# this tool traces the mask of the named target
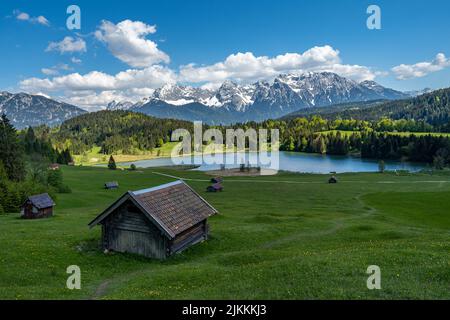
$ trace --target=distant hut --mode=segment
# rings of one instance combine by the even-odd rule
[[[223,191],[223,187],[220,183],[216,183],[212,185],[207,187],[206,191],[209,192],[219,192]]]
[[[60,165],[57,163],[53,163],[49,165],[49,170],[58,170],[60,169]]]
[[[193,245],[207,239],[209,230],[207,219],[218,212],[190,187],[181,180],[163,185],[138,191],[128,191],[88,225],[92,228],[98,224],[102,225],[102,249],[139,254],[151,258],[164,259]]]
[[[337,176],[332,176],[328,181],[329,184],[336,184],[338,181],[336,177]]]
[[[222,183],[223,180],[222,177],[215,177],[211,179],[211,183]]]
[[[51,197],[46,193],[43,194],[30,196],[23,204],[21,208],[21,214],[22,218],[28,219],[32,219],[47,218],[53,216],[53,208],[55,204]]]
[[[107,189],[118,189],[119,187],[119,183],[117,181],[113,181],[111,182],[107,182],[104,184],[104,188]]]

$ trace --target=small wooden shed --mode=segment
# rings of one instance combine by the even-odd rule
[[[128,191],[108,208],[88,224],[91,228],[99,224],[102,226],[102,249],[107,250],[139,254],[151,258],[164,259],[173,254],[181,251],[197,243],[207,239],[209,230],[207,219],[218,212],[190,187],[181,180],[163,185],[138,191]]]
[[[222,177],[212,177],[210,181],[215,184],[216,183],[222,183],[223,180]]]
[[[207,187],[207,192],[219,192],[223,191],[223,188],[221,184],[220,183],[216,183],[212,185]]]
[[[51,170],[56,171],[54,170],[58,170],[60,169],[60,165],[57,163],[54,163],[50,164],[48,169]]]
[[[28,197],[26,201],[23,204],[21,208],[21,214],[22,218],[28,219],[32,219],[47,218],[53,216],[53,208],[55,204],[51,197],[46,193],[43,194],[35,195]]]
[[[119,183],[115,181],[111,181],[113,182],[107,182],[104,184],[104,188],[107,189],[115,189],[119,188]]]
[[[328,183],[331,184],[336,184],[338,181],[336,177],[337,176],[333,176],[329,178]]]

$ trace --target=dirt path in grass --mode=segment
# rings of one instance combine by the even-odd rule
[[[112,280],[110,279],[101,283],[97,288],[94,294],[92,295],[90,299],[93,300],[97,300],[104,296],[105,295],[110,284]]]
[[[91,300],[97,300],[101,299],[109,293],[111,289],[111,285],[115,284],[116,283],[125,282],[132,279],[133,278],[144,273],[148,272],[150,270],[144,269],[140,270],[126,274],[122,275],[118,275],[114,277],[105,280],[98,285],[95,291],[89,298]]]

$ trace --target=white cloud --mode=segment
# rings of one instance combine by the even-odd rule
[[[176,83],[176,74],[171,70],[165,67],[156,65],[143,69],[131,69],[112,75],[97,71],[93,71],[83,75],[76,73],[50,78],[32,78],[26,79],[20,82],[21,89],[31,92],[53,92],[62,94],[61,100],[71,103],[77,102],[80,107],[97,109],[104,106],[112,100],[127,100],[136,101],[151,94],[155,88],[158,88],[168,83],[172,84]]]
[[[72,57],[71,60],[72,63],[77,64],[83,63],[82,62],[82,60],[78,58],[74,57]]]
[[[29,15],[30,14],[23,12],[18,11],[20,10],[14,10],[13,14],[14,14],[17,20],[23,21],[27,21],[31,23],[37,23],[46,26],[50,26],[50,23],[47,18],[41,15],[37,17],[33,17]]]
[[[137,21],[125,20],[117,24],[104,20],[98,29],[95,33],[96,38],[106,44],[109,50],[114,56],[132,67],[139,68],[143,68],[160,63],[169,63],[170,59],[168,55],[162,51],[158,49],[157,44],[150,40],[146,39],[147,35],[156,33],[156,27]]]
[[[391,69],[399,80],[404,80],[423,77],[431,73],[439,71],[444,69],[450,66],[450,59],[446,58],[446,56],[442,53],[438,53],[435,58],[435,59],[430,62],[420,62],[412,65],[402,64]]]
[[[30,18],[29,14],[21,12],[22,13],[18,13],[16,16],[17,19],[19,20],[26,21],[30,19]]]
[[[41,71],[43,74],[48,75],[55,75],[59,74],[58,70],[56,70],[52,68],[42,68]]]
[[[320,47],[314,47],[302,53],[288,53],[274,57],[260,56],[256,56],[250,52],[233,54],[227,57],[223,62],[219,62],[212,65],[204,66],[198,66],[194,64],[185,65],[180,68],[180,77],[183,81],[196,83],[201,82],[207,82],[216,83],[231,79],[240,82],[248,82],[275,77],[281,73],[297,73],[329,71],[337,73],[343,76],[351,78],[357,81],[372,80],[375,78],[375,74],[368,67],[356,65],[347,65],[341,64],[341,60],[339,56],[339,51],[327,45]]]
[[[74,69],[69,66],[69,65],[63,63],[59,63],[61,64],[58,64],[49,68],[42,68],[41,71],[44,74],[49,76],[53,76],[58,75],[60,70],[63,71],[70,71]]]
[[[50,24],[48,20],[43,16],[38,16],[36,19],[37,22],[43,25],[49,26]]]
[[[57,51],[61,53],[61,54],[71,52],[86,52],[86,43],[83,39],[79,38],[76,39],[70,36],[66,36],[62,41],[58,42],[51,42],[48,46],[46,50],[47,51]]]

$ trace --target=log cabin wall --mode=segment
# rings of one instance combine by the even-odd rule
[[[190,246],[197,243],[207,239],[208,231],[208,227],[205,219],[204,220],[190,228],[177,235],[170,243],[170,254],[177,253],[175,252],[180,252]]]
[[[131,253],[143,255],[150,258],[165,259],[167,256],[167,244],[168,240],[164,234],[143,215],[131,202],[127,201],[118,208],[103,222],[103,233],[102,237],[103,241],[103,248],[114,251]]]
[[[30,203],[28,203],[24,205],[22,209],[23,213],[22,217],[26,219],[34,219],[47,218],[53,216],[53,208],[51,207],[49,208],[39,209],[35,207]]]

